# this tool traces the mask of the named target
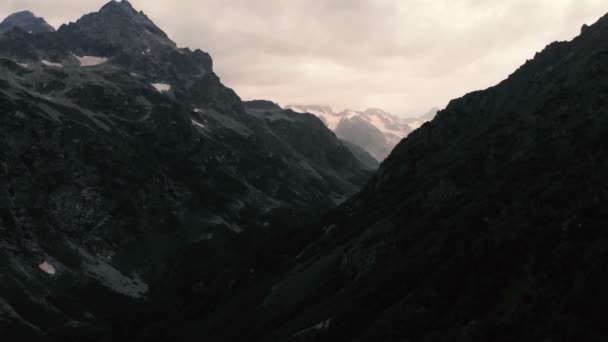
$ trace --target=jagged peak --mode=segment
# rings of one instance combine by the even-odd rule
[[[17,27],[25,31],[32,33],[47,32],[51,32],[56,30],[52,26],[48,24],[44,18],[36,16],[35,14],[28,10],[16,12],[6,17],[0,24],[0,32],[7,31],[15,27]]]
[[[133,6],[127,0],[117,1],[116,0],[112,0],[102,7],[100,11],[103,11],[120,10],[130,14],[136,14],[137,12]]]
[[[38,18],[35,14],[28,10],[23,10],[25,11],[21,11],[13,13],[8,16],[4,19],[6,21],[7,19],[14,18]]]
[[[119,1],[114,0],[107,3],[97,12],[90,13],[82,17],[74,23],[63,26],[58,30],[68,35],[72,35],[74,39],[79,39],[79,37],[87,37],[87,39],[106,42],[114,46],[120,46],[133,49],[147,51],[150,47],[162,45],[172,48],[176,48],[176,44],[151,20],[142,12],[136,10],[127,0]]]
[[[275,110],[282,110],[282,109],[277,103],[267,100],[253,100],[249,101],[244,101],[243,104],[248,108],[254,109]]]

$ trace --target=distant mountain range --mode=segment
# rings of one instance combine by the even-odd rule
[[[438,110],[434,108],[426,114],[416,118],[402,118],[379,109],[373,108],[364,111],[348,110],[337,113],[330,106],[307,105],[289,105],[285,107],[297,112],[314,114],[318,117],[341,139],[361,147],[367,151],[378,161],[384,160],[401,140],[423,124],[433,119]]]

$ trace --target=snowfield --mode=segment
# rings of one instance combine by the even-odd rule
[[[41,63],[47,66],[52,67],[63,68],[63,64],[59,63],[54,63],[46,60],[42,60]]]
[[[107,62],[110,59],[103,57],[89,56],[85,56],[79,57],[81,56],[74,55],[74,57],[78,59],[79,62],[81,67],[87,67],[99,65]]]
[[[39,269],[46,273],[50,275],[54,275],[56,274],[56,270],[55,269],[51,264],[46,261],[44,261],[44,262],[39,265],[38,264]]]
[[[198,122],[194,120],[191,120],[193,124],[201,128],[205,128],[205,126],[201,123]]]
[[[152,86],[160,92],[163,93],[169,92],[171,90],[171,86],[167,84],[161,83],[153,83]]]

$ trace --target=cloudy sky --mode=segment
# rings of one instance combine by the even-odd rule
[[[578,34],[583,23],[591,24],[608,11],[608,3],[603,0],[264,0],[130,0],[133,6],[145,12],[182,47],[200,48],[212,54],[217,72],[226,85],[234,88],[243,99],[265,98],[281,103],[328,104],[337,109],[379,107],[404,116],[420,114],[432,107],[444,107],[450,99],[462,96],[468,92],[493,85],[507,76],[551,41],[571,39]],[[78,18],[85,13],[98,10],[107,0],[1,0],[0,16],[26,9],[46,18],[55,27]]]

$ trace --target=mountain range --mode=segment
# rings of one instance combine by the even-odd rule
[[[352,151],[360,147],[343,141],[310,108],[296,111],[262,100],[244,102],[214,74],[212,58],[204,51],[180,48],[144,14],[125,1],[108,3],[100,10],[53,31],[29,34],[17,20],[0,38],[0,335],[5,340],[35,341],[329,341],[473,341],[606,341],[608,272],[608,210],[608,14],[571,41],[551,43],[498,85],[451,101],[445,109],[402,139],[374,173]],[[391,118],[373,111],[356,120],[372,121]]]
[[[66,338],[109,334],[143,303],[167,303],[188,290],[174,288],[180,279],[187,279],[190,267],[203,267],[204,286],[199,284],[198,295],[218,301],[250,281],[250,270],[277,251],[269,247],[265,253],[250,254],[247,249],[315,220],[359,190],[372,173],[318,118],[285,111],[268,103],[243,103],[234,91],[224,86],[214,72],[212,59],[205,51],[180,48],[144,14],[125,0],[108,2],[104,7],[54,31],[28,11],[10,16],[0,25],[5,33],[0,35],[0,180],[0,332],[25,340]],[[187,255],[201,249],[207,254],[190,260]],[[281,264],[283,256],[277,255],[274,263]]]
[[[423,116],[412,118],[402,118],[379,109],[371,108],[364,111],[359,111],[347,109],[336,114],[330,106],[306,105],[289,105],[285,107],[301,113],[310,113],[319,117],[340,139],[361,147],[368,152],[378,161],[383,161],[401,140],[424,123],[433,119],[438,110],[433,109]]]

